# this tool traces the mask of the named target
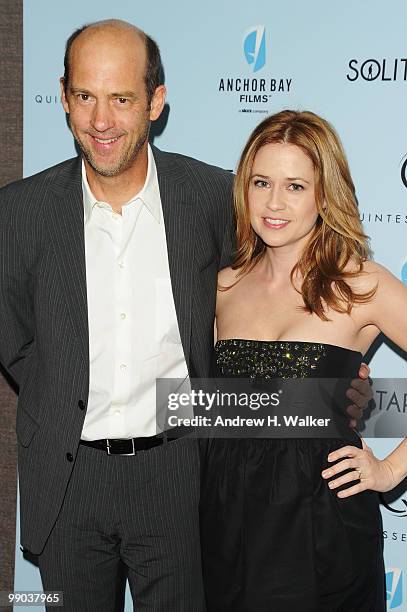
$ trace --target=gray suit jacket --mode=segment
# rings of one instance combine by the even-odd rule
[[[0,190],[0,361],[19,386],[17,428],[21,515],[21,543],[33,553],[40,554],[54,524],[63,501],[76,456],[86,410],[89,383],[88,322],[84,241],[84,221],[80,158],[74,158]],[[232,173],[184,156],[162,152],[153,147],[157,168],[166,229],[171,280],[182,342],[190,376],[208,377],[213,340],[213,323],[218,269],[230,263],[231,249],[230,234]]]

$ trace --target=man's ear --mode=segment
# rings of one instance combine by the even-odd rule
[[[163,85],[159,85],[156,89],[153,95],[150,106],[150,120],[154,121],[159,118],[163,109],[165,104],[166,92],[166,87]]]
[[[60,81],[61,101],[62,105],[66,113],[69,114],[69,106],[66,98],[65,91],[65,82],[64,77],[60,77],[59,83]]]

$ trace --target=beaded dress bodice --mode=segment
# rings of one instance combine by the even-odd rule
[[[215,347],[214,372],[215,376],[230,377],[263,378],[284,378],[336,377],[351,376],[356,376],[362,359],[361,353],[345,348],[329,344],[298,341],[273,341],[234,339],[226,339],[217,341]]]

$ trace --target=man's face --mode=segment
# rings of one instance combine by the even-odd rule
[[[146,146],[150,121],[156,119],[161,112],[165,97],[165,90],[163,86],[157,88],[149,109],[144,79],[146,66],[146,54],[144,42],[135,32],[118,29],[91,28],[78,36],[71,47],[69,80],[66,92],[61,79],[62,104],[68,114],[71,130],[81,149],[85,158],[96,173],[105,176],[116,176],[136,165],[138,155],[141,149]]]

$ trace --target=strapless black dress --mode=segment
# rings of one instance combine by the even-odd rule
[[[370,490],[343,500],[338,498],[320,474],[327,465],[328,452],[350,443],[361,447],[360,437],[353,431],[350,439],[219,439],[201,440],[202,482],[200,512],[203,573],[208,612],[382,612],[386,611],[382,526],[378,495]],[[300,342],[280,342],[236,340],[221,340],[216,343],[214,359],[214,377],[306,378],[311,377],[356,377],[362,358],[361,353],[331,345]]]

